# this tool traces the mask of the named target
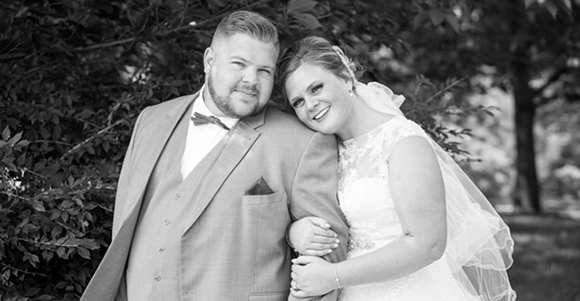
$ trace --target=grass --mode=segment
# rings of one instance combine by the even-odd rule
[[[510,228],[515,241],[514,264],[508,271],[511,283],[518,296],[516,301],[580,301],[580,219],[565,217],[556,214],[534,215],[520,215],[516,214],[502,216]]]

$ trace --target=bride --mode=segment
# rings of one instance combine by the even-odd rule
[[[399,107],[404,98],[394,94],[389,88],[377,83],[364,84],[357,81],[359,66],[349,60],[339,48],[318,37],[308,37],[297,42],[287,50],[281,59],[278,70],[285,97],[303,123],[314,130],[328,134],[335,134],[339,142],[339,167],[340,179],[338,195],[341,207],[349,223],[350,231],[348,258],[343,262],[332,264],[312,255],[324,255],[335,241],[324,221],[316,218],[307,218],[292,224],[288,241],[303,255],[293,260],[291,294],[296,297],[317,296],[335,289],[342,289],[339,300],[397,300],[401,301],[422,300],[479,300],[484,301],[515,300],[516,295],[510,285],[506,270],[512,263],[513,241],[507,226],[482,194],[453,161],[417,124],[405,118]]]

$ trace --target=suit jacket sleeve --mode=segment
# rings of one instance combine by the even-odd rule
[[[343,214],[339,207],[337,198],[338,180],[338,153],[335,136],[329,135],[324,135],[317,132],[311,139],[304,153],[297,170],[290,199],[290,209],[293,219],[295,220],[308,216],[315,216],[323,218],[330,224],[332,229],[336,232],[340,241],[338,248],[324,258],[334,263],[345,259],[346,255],[348,236],[348,228]],[[336,300],[338,292],[334,291],[324,296],[320,300]],[[289,300],[294,299],[290,294]]]
[[[130,142],[125,155],[122,166],[121,171],[117,185],[117,189],[114,209],[112,237],[114,239],[120,229],[124,206],[126,202],[128,188],[132,172],[132,162],[134,155],[135,144],[142,122],[145,110],[138,117],[134,127]]]

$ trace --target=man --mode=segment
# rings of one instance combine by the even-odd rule
[[[286,228],[292,221],[305,216],[322,216],[339,235],[340,246],[327,257],[334,262],[345,257],[347,227],[336,201],[337,170],[336,143],[332,136],[325,136],[306,129],[297,119],[267,105],[273,86],[275,67],[279,51],[277,29],[267,19],[256,13],[241,11],[230,15],[219,23],[210,46],[204,53],[205,84],[199,93],[182,97],[145,109],[137,120],[120,176],[114,214],[112,243],[83,295],[83,300],[286,300],[289,294],[291,261],[292,253],[285,239]],[[328,300],[337,298],[335,292],[324,297]]]

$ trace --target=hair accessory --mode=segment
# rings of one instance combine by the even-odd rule
[[[332,50],[336,53],[345,67],[347,71],[349,76],[351,79],[353,83],[353,89],[354,91],[354,86],[356,82],[356,78],[354,73],[349,64],[347,56],[344,53],[338,46],[334,45],[330,47],[332,48]]]

